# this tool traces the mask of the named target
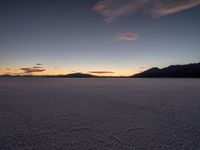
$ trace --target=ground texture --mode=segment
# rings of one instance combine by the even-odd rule
[[[16,79],[0,79],[0,150],[200,150],[200,79],[50,79],[18,78]]]

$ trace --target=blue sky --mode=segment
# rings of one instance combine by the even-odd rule
[[[103,75],[130,75],[155,66],[160,67],[164,67],[173,64],[180,64],[200,62],[200,0],[179,0],[175,1],[169,0],[125,0],[83,0],[85,1],[76,0],[0,0],[0,22],[1,26],[0,31],[0,73],[21,74],[31,73],[32,74],[65,74],[75,72],[83,72],[85,73],[93,71],[102,72]],[[23,68],[29,68],[33,72],[25,72]],[[37,68],[37,63],[41,63],[40,68]]]

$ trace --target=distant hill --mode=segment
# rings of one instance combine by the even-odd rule
[[[186,78],[200,78],[200,63],[192,63],[194,64],[178,65],[172,65],[168,67],[162,69],[156,68],[152,68],[141,73],[136,74],[130,77],[139,78],[146,78],[144,77],[151,78],[156,78],[169,77]]]
[[[14,76],[11,75],[1,75],[0,77],[10,78]]]
[[[194,64],[178,65],[172,65],[168,67],[160,69],[160,68],[155,67],[140,73],[130,76],[132,78],[172,78],[200,78],[200,63],[192,63]],[[27,75],[18,75],[14,76],[10,75],[1,75],[0,77],[10,78],[17,77],[24,77],[29,78],[33,77],[46,78],[127,78],[129,77],[121,76],[97,76],[89,74],[81,73],[71,73],[73,74],[59,75],[45,75],[41,76]]]
[[[40,76],[28,75],[18,75],[14,76],[10,75],[1,75],[0,77],[10,78],[15,77],[21,77],[32,78],[30,77],[39,78],[93,78],[98,77],[90,74],[78,73],[71,73],[73,74],[59,75],[44,75]]]
[[[74,73],[72,74],[68,74],[61,77],[72,78],[91,78],[98,77],[90,74],[78,73]]]

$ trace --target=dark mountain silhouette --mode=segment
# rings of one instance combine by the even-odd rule
[[[10,78],[14,76],[11,75],[1,75],[0,77]]]
[[[192,63],[194,64],[178,65],[172,65],[168,67],[162,69],[156,68],[152,68],[141,73],[136,74],[130,77],[141,78],[146,78],[144,77],[152,78],[161,77],[159,78],[165,77],[169,77],[186,78],[200,78],[200,63]]]
[[[200,63],[192,63],[194,64],[178,65],[172,65],[168,67],[161,69],[155,67],[140,73],[130,76],[132,78],[165,78],[169,77],[180,78],[200,78]],[[32,77],[47,78],[128,78],[128,75],[127,77],[123,76],[97,76],[89,74],[81,73],[71,73],[73,74],[59,75],[45,75],[41,76],[27,75],[1,75],[0,77],[10,78],[15,77],[24,77],[28,78]]]
[[[90,74],[78,73],[74,73],[72,74],[68,74],[63,76],[63,77],[74,78],[91,78],[98,77]]]
[[[92,74],[78,73],[71,73],[73,74],[59,75],[44,75],[40,76],[36,75],[38,76],[32,75],[1,75],[0,77],[6,77],[4,78],[13,77],[24,77],[28,78],[32,77],[43,78],[94,78],[99,76],[90,75]]]

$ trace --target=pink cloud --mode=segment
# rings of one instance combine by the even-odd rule
[[[139,0],[141,1],[135,0],[137,1],[128,0],[125,4],[122,0],[122,2],[114,0],[101,0],[95,4],[93,8],[96,12],[100,14],[105,18],[105,22],[110,23],[111,23],[116,20],[116,19],[120,17],[129,15],[136,12],[141,8],[141,3],[142,5],[145,0]]]
[[[187,1],[177,2],[177,3],[175,2],[164,7],[164,6],[159,8],[158,6],[158,8],[154,10],[153,15],[154,17],[158,17],[171,14],[181,12],[181,11],[189,9],[196,6],[200,5],[200,0],[190,0],[192,1]]]
[[[138,39],[138,35],[136,33],[132,32],[126,32],[128,33],[124,33],[114,36],[114,40],[119,41],[134,41]]]
[[[100,0],[93,6],[93,10],[94,10],[98,13],[104,17],[105,22],[110,23],[114,22],[116,20],[121,17],[126,16],[140,12],[144,12],[149,14],[153,17],[158,17],[175,13],[192,8],[193,7],[200,5],[200,0],[187,0],[189,1],[183,0],[175,0],[177,1],[169,0],[121,0]]]

